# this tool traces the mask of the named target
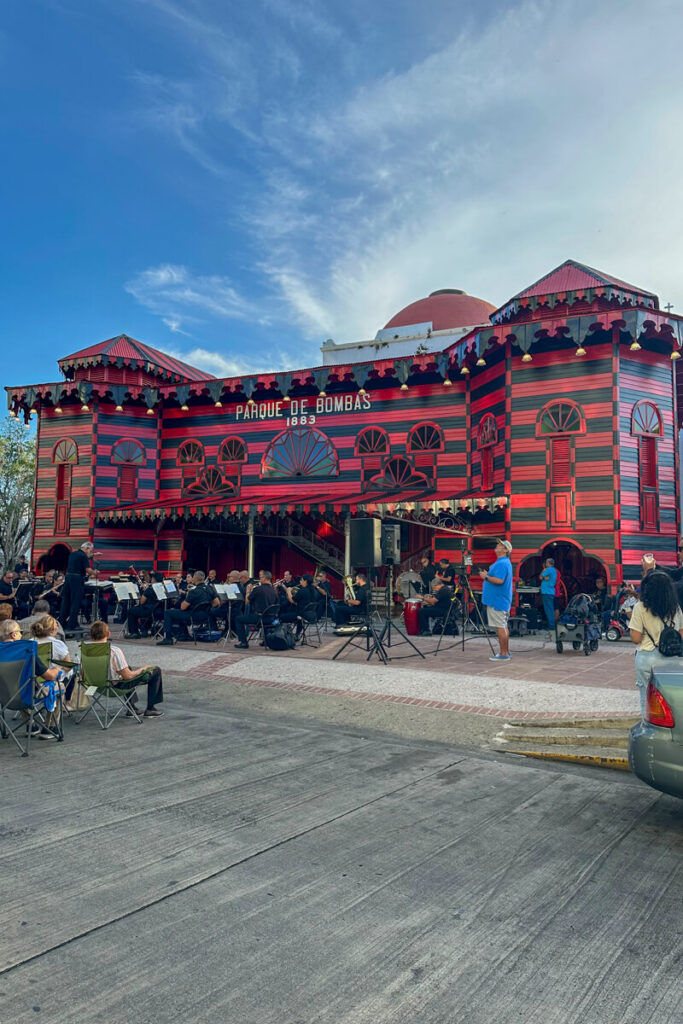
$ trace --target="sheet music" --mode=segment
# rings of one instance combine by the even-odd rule
[[[162,584],[166,591],[167,595],[172,596],[176,596],[178,592],[174,582],[170,580],[165,580]]]
[[[163,583],[152,583],[152,589],[154,593],[158,600],[162,601],[166,599],[167,595],[165,588]]]
[[[120,583],[113,583],[114,590],[118,601],[137,600],[139,599],[139,589],[136,585],[129,583]]]

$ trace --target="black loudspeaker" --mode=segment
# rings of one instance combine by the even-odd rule
[[[381,533],[382,563],[385,565],[396,565],[400,563],[401,547],[401,524],[382,524]]]
[[[382,565],[381,536],[381,521],[372,517],[365,519],[350,519],[350,557],[351,565],[355,568],[364,568],[371,569]]]

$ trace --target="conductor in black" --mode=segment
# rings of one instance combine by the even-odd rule
[[[74,630],[78,628],[78,617],[83,597],[85,580],[92,572],[90,562],[94,553],[94,547],[91,542],[85,541],[79,550],[71,552],[68,559],[59,618],[66,630]]]

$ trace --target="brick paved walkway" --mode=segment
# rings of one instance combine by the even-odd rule
[[[396,703],[505,718],[558,719],[569,717],[597,717],[637,713],[639,705],[634,679],[634,648],[629,642],[602,643],[598,652],[586,657],[582,651],[567,650],[558,656],[554,644],[528,637],[511,640],[512,661],[505,663],[489,662],[490,649],[484,637],[468,638],[464,648],[452,639],[435,655],[436,641],[429,638],[412,638],[426,658],[418,658],[405,643],[388,650],[393,660],[386,666],[373,657],[369,663],[364,646],[348,647],[337,661],[331,659],[345,641],[327,632],[320,647],[274,653],[259,647],[237,652],[231,644],[179,644],[171,648],[150,646],[149,642],[120,642],[132,665],[154,661],[166,672],[190,677],[223,680],[247,686],[268,687],[365,700]]]

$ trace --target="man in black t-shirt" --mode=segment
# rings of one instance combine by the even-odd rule
[[[151,581],[141,594],[140,603],[129,609],[127,622],[128,634],[128,639],[139,639],[143,634],[147,635],[148,631],[153,624],[154,616],[161,603],[153,588],[154,584],[163,583],[163,573],[153,572]]]
[[[331,587],[326,571],[321,569],[315,578],[313,584],[314,589],[317,595],[317,615],[319,619],[334,614],[335,602],[332,600]]]
[[[15,603],[16,585],[14,582],[14,573],[10,570],[5,572],[0,580],[0,601],[12,605],[14,608]]]
[[[84,542],[79,550],[70,553],[68,561],[64,585],[62,591],[62,601],[59,619],[66,630],[74,630],[78,628],[78,616],[83,598],[85,580],[92,572],[90,563],[94,553],[94,545],[90,542]]]
[[[448,559],[443,557],[439,559],[438,567],[436,570],[436,575],[441,578],[444,584],[449,587],[454,587],[456,572],[455,567],[450,563]]]
[[[336,626],[348,624],[351,618],[365,619],[369,616],[370,598],[370,588],[367,584],[366,576],[362,573],[356,573],[354,587],[355,599],[347,599],[343,604],[337,602],[334,613],[334,617]]]
[[[431,584],[436,574],[436,569],[433,563],[431,555],[424,555],[420,557],[421,567],[419,573],[421,580],[421,594],[430,594]]]
[[[315,622],[317,618],[317,593],[313,587],[313,576],[305,573],[301,578],[298,588],[294,594],[292,588],[287,588],[286,592],[287,598],[287,608],[280,607],[280,622],[297,622],[297,637],[302,631],[301,619],[311,623]]]
[[[235,627],[239,642],[233,645],[237,648],[248,648],[247,625],[259,625],[261,621],[277,615],[279,608],[279,601],[277,592],[272,585],[272,575],[270,571],[263,570],[259,572],[259,584],[247,587],[245,610],[235,618]]]
[[[164,645],[170,645],[174,644],[173,630],[174,626],[179,626],[184,631],[178,639],[188,639],[187,624],[191,622],[196,623],[199,619],[208,621],[210,607],[219,605],[219,601],[212,588],[205,582],[205,573],[198,571],[192,576],[192,583],[179,607],[167,609],[164,615],[164,638],[158,641],[157,646]]]
[[[436,577],[433,584],[433,595],[423,598],[423,605],[419,612],[420,635],[431,635],[430,626],[430,620],[439,618],[445,621],[450,609],[453,596],[453,590],[444,584],[442,580]],[[458,635],[458,631],[454,611],[452,611],[448,626],[453,625],[455,630],[454,635]]]

